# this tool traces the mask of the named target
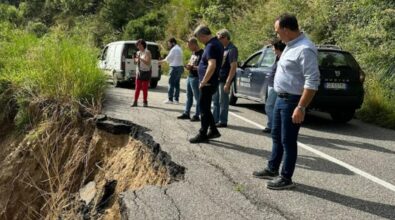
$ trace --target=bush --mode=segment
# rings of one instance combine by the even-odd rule
[[[363,120],[367,122],[374,123],[387,128],[395,129],[395,108],[394,110],[395,102],[395,91],[394,87],[387,87],[390,85],[395,85],[395,81],[394,77],[391,79],[387,79],[383,82],[378,76],[369,76],[369,79],[367,80],[365,85],[366,91],[364,102],[362,108],[358,111],[357,116]]]
[[[124,39],[138,39],[142,38],[148,41],[152,41],[163,40],[165,35],[164,30],[165,23],[166,21],[164,15],[160,12],[151,12],[137,19],[130,20],[125,29],[123,36]]]
[[[20,108],[17,117],[22,124],[27,123],[26,113],[30,102],[39,100],[51,100],[51,102],[62,103],[76,106],[75,113],[80,107],[80,105],[91,107],[100,106],[102,96],[105,86],[105,76],[97,67],[97,58],[98,50],[87,45],[81,45],[82,40],[57,33],[38,39],[34,36],[23,31],[15,30],[12,38],[7,42],[1,42],[5,49],[2,52],[6,58],[1,60],[3,67],[0,71],[0,78],[11,83],[14,88],[15,96]]]
[[[31,33],[34,33],[36,36],[41,37],[46,33],[47,33],[48,29],[46,25],[40,22],[29,22],[27,26],[27,31]]]

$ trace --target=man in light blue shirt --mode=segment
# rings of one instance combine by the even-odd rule
[[[273,179],[266,184],[268,189],[286,189],[294,186],[292,179],[296,163],[297,155],[297,139],[301,123],[304,121],[306,108],[312,100],[318,88],[320,81],[320,76],[318,67],[317,50],[313,43],[300,31],[296,17],[288,14],[283,14],[275,21],[275,30],[279,39],[285,43],[286,47],[283,52],[278,63],[274,81],[274,88],[278,96],[274,107],[273,118],[272,138],[273,142],[272,151],[267,168],[253,173],[255,177],[267,179]],[[283,161],[281,172],[279,177],[279,170],[282,159]]]

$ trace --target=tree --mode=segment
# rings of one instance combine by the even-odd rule
[[[166,22],[164,14],[161,12],[151,12],[137,19],[131,20],[127,25],[125,29],[124,35],[124,39],[137,39],[142,38],[146,40],[151,41],[163,40],[165,35],[164,31]]]

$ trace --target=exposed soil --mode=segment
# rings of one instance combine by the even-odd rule
[[[129,128],[132,134],[116,135],[97,129],[94,122],[92,118],[81,123],[74,123],[65,121],[57,123],[41,123],[27,133],[19,134],[12,128],[7,128],[5,133],[5,125],[0,125],[1,136],[0,147],[0,219],[120,219],[120,214],[118,200],[119,193],[129,189],[138,189],[148,184],[163,186],[183,176],[184,168],[172,163],[169,156],[164,152],[160,151],[159,145],[151,140],[139,127],[133,126]],[[81,202],[78,193],[79,189],[91,181],[95,181],[97,192],[89,205]],[[112,181],[115,187],[110,194],[105,204],[101,203],[106,190],[104,185]],[[138,138],[143,137],[141,142]]]

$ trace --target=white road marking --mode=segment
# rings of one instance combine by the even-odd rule
[[[331,156],[300,142],[298,142],[298,146],[302,147],[302,148],[315,154],[323,158],[341,166],[365,178],[382,186],[383,186],[388,189],[395,192],[395,185],[393,185],[370,174],[351,165],[346,163]],[[229,112],[231,115],[257,127],[260,129],[264,129],[265,127],[257,123],[246,118],[236,114],[232,112]]]

